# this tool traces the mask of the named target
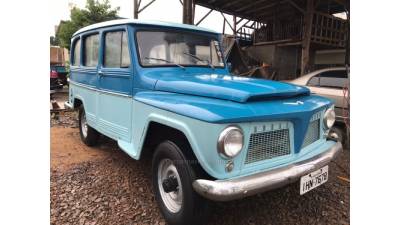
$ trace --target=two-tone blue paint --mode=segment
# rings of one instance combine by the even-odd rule
[[[231,76],[226,68],[190,67],[183,69],[176,67],[143,68],[139,65],[135,40],[135,31],[145,29],[158,29],[181,30],[220,39],[218,34],[194,26],[169,24],[148,24],[128,21],[105,25],[98,25],[78,31],[72,39],[73,44],[77,38],[83,39],[88,35],[95,33],[100,35],[99,61],[97,67],[71,66],[70,101],[73,105],[77,98],[83,103],[89,125],[105,135],[118,141],[119,146],[133,158],[139,160],[148,127],[151,122],[160,123],[182,131],[186,136],[201,166],[212,176],[219,179],[226,179],[286,165],[298,160],[314,156],[334,144],[323,138],[303,149],[301,147],[310,119],[317,112],[323,113],[332,103],[327,99],[310,94],[308,89],[280,82]],[[290,156],[244,166],[248,140],[254,126],[270,124],[285,121],[290,124],[292,153]],[[130,68],[105,68],[103,64],[104,46],[104,33],[121,29],[127,32],[131,64]],[[246,143],[243,150],[233,161],[235,165],[234,170],[229,173],[225,171],[226,161],[217,154],[216,145],[219,134],[228,124],[235,124],[243,129]],[[83,51],[83,41],[81,47],[81,55]]]

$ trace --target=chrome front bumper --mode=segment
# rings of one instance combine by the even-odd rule
[[[67,101],[65,102],[64,103],[64,107],[67,109],[73,109],[73,105]]]
[[[303,161],[297,162],[293,164],[283,167],[235,179],[225,180],[214,180],[216,181],[200,179],[195,180],[192,184],[196,192],[205,198],[216,201],[228,201],[242,198],[284,186],[288,184],[296,181],[301,177],[326,165],[335,158],[342,149],[342,144],[338,142],[325,152]]]

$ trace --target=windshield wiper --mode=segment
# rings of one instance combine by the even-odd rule
[[[199,60],[197,61],[206,62],[212,69],[216,69],[215,68],[209,61],[210,60],[204,60],[195,55],[185,52],[183,54],[193,57],[193,58]]]
[[[185,70],[185,67],[181,65],[171,61],[164,59],[160,58],[146,57],[144,58],[146,59],[153,60],[157,60],[162,61],[173,64]]]

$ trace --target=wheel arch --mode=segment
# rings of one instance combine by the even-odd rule
[[[189,148],[190,152],[183,152],[188,158],[188,160],[194,159],[198,161],[201,168],[206,174],[210,175],[212,170],[199,153],[199,147],[195,138],[193,134],[186,123],[177,120],[173,120],[170,118],[165,118],[158,114],[156,115],[154,114],[149,116],[146,127],[144,128],[141,142],[138,154],[138,158],[145,157],[151,157],[153,153],[156,146],[165,140],[177,141],[183,144],[187,144]]]

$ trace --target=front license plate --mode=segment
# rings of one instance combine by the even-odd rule
[[[326,182],[328,179],[328,165],[315,171],[302,177],[301,176],[300,185],[300,195],[302,195],[315,188]]]

